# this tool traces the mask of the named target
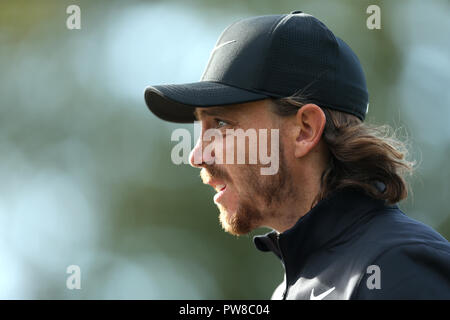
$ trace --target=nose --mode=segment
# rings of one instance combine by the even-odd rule
[[[203,161],[202,158],[202,150],[201,137],[199,137],[194,147],[191,151],[189,157],[189,162],[192,167],[194,167],[201,168],[202,166]]]
[[[190,165],[194,167],[201,168],[205,167],[208,163],[213,163],[214,161],[214,152],[208,153],[209,152],[204,153],[203,151],[205,146],[205,142],[203,140],[203,129],[202,132],[199,137],[196,143],[196,144],[190,153],[189,157],[189,161]]]

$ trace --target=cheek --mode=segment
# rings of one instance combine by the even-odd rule
[[[211,159],[214,158],[215,163],[222,165],[233,164],[233,154],[234,149],[230,142],[227,146],[226,139],[226,135],[222,135],[219,136],[217,132],[213,139],[210,139],[208,136],[207,144],[203,151],[204,155],[209,155]],[[213,140],[211,143],[210,140]]]
[[[233,183],[232,185],[239,195],[247,197],[253,196],[255,191],[257,187],[262,181],[259,175],[259,166],[255,165],[247,165],[249,164],[239,165],[235,164],[233,165],[227,165],[227,171]]]
[[[237,149],[235,141],[233,137],[233,135],[224,135],[223,138],[220,148],[222,151],[223,155],[224,163],[232,166],[233,165],[237,162]]]
[[[247,139],[241,140],[237,138],[235,134],[230,133],[223,136],[224,137],[215,144],[216,156],[222,156],[223,164],[232,165],[237,168],[233,171],[238,172],[245,171],[239,168],[243,163],[245,165],[258,163],[258,144],[256,139],[251,145]]]

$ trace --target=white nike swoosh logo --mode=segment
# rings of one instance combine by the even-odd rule
[[[211,53],[212,53],[218,49],[226,45],[237,41],[235,40],[231,40],[226,42],[225,42],[217,46],[213,49]]]
[[[317,296],[314,296],[314,288],[312,289],[310,297],[310,300],[321,300],[323,299],[332,292],[335,288],[334,286],[333,288],[332,288]]]

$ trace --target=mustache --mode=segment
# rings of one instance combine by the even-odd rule
[[[213,166],[209,166],[211,167],[203,168],[201,169],[200,176],[204,184],[213,179],[217,179],[229,181],[229,178],[227,173],[221,169],[217,167]]]

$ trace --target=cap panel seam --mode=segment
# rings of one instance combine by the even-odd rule
[[[289,15],[287,14],[283,14],[285,15],[281,15],[277,21],[275,21],[270,30],[269,42],[268,43],[264,54],[264,58],[262,60],[264,65],[266,64],[273,45],[273,39],[275,34],[277,30],[280,26],[285,20],[289,19]],[[267,74],[267,68],[263,68],[265,69],[262,69],[259,77],[258,86],[259,88],[263,87],[261,82],[267,82],[265,81]]]

